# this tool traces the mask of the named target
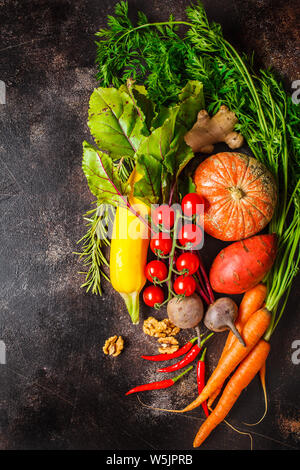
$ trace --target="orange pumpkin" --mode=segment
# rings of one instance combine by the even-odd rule
[[[204,160],[197,168],[194,177],[197,193],[203,197],[206,202],[204,212],[204,228],[207,233],[218,239],[226,241],[237,241],[254,235],[262,230],[272,218],[276,203],[277,191],[273,177],[264,165],[254,158],[240,153],[230,152],[224,152],[212,156]]]

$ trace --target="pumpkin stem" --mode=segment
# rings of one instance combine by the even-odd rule
[[[230,192],[233,199],[237,201],[241,199],[245,196],[245,193],[241,188],[237,187],[231,187],[227,189],[230,191]]]

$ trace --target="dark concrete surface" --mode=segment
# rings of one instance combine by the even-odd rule
[[[115,1],[103,0],[0,0],[0,79],[7,85],[7,105],[0,105],[0,338],[6,343],[8,363],[0,365],[0,449],[140,449],[155,450],[189,449],[203,417],[200,409],[186,415],[173,415],[143,408],[135,396],[124,398],[124,392],[134,384],[157,378],[154,365],[142,363],[139,354],[156,351],[155,341],[142,333],[142,322],[137,328],[131,325],[119,296],[106,284],[103,298],[87,294],[79,288],[83,278],[78,273],[82,268],[80,261],[71,253],[77,249],[76,242],[84,233],[83,215],[92,201],[81,167],[81,143],[89,135],[86,123],[89,97],[96,83],[94,32],[105,25],[106,15],[112,13]],[[269,411],[261,425],[249,429],[243,422],[255,422],[264,412],[263,398],[258,378],[250,385],[230,414],[229,421],[243,431],[252,431],[254,449],[282,450],[299,448],[300,436],[299,405],[299,366],[292,363],[292,341],[300,339],[299,318],[299,277],[294,285],[284,317],[274,336],[267,371]],[[274,66],[289,87],[292,80],[299,79],[299,3],[293,1],[247,0],[206,0],[205,4],[210,18],[221,22],[227,37],[247,53],[254,48],[259,64]],[[191,374],[175,388],[142,396],[145,403],[155,406],[180,408],[196,394],[195,376]],[[185,0],[129,0],[131,10],[143,9],[152,21],[166,19],[172,11],[178,20],[184,17]],[[224,423],[215,431],[201,449],[250,449],[249,437],[237,434]],[[114,334],[121,334],[125,339],[125,351],[116,359],[103,356],[102,349],[104,340]],[[209,371],[214,367],[225,337],[221,334],[213,338],[208,357]],[[204,255],[207,265],[222,244],[208,238]],[[150,314],[142,308],[142,319]],[[180,340],[184,342],[185,334],[181,333]]]

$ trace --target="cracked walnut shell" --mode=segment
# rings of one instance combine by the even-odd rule
[[[160,344],[159,350],[158,348],[159,353],[162,353],[171,354],[175,352],[179,349],[179,345],[177,339],[176,339],[173,337],[167,337],[163,338],[159,338],[158,341]]]
[[[104,346],[103,347],[103,352],[107,355],[111,355],[115,357],[119,355],[123,349],[124,345],[124,341],[122,337],[120,336],[115,335],[107,339]]]
[[[177,327],[167,318],[159,322],[156,318],[152,317],[148,317],[144,322],[143,326],[143,330],[145,334],[156,337],[161,338],[169,336],[174,336],[179,333],[180,329],[180,328]]]

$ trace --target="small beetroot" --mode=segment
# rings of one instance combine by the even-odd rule
[[[215,332],[219,332],[224,331],[230,329],[240,342],[245,346],[245,343],[240,334],[235,326],[234,321],[236,320],[238,313],[238,308],[235,302],[231,299],[226,297],[222,297],[217,300],[212,304],[208,308],[204,318],[204,323],[207,328]]]

